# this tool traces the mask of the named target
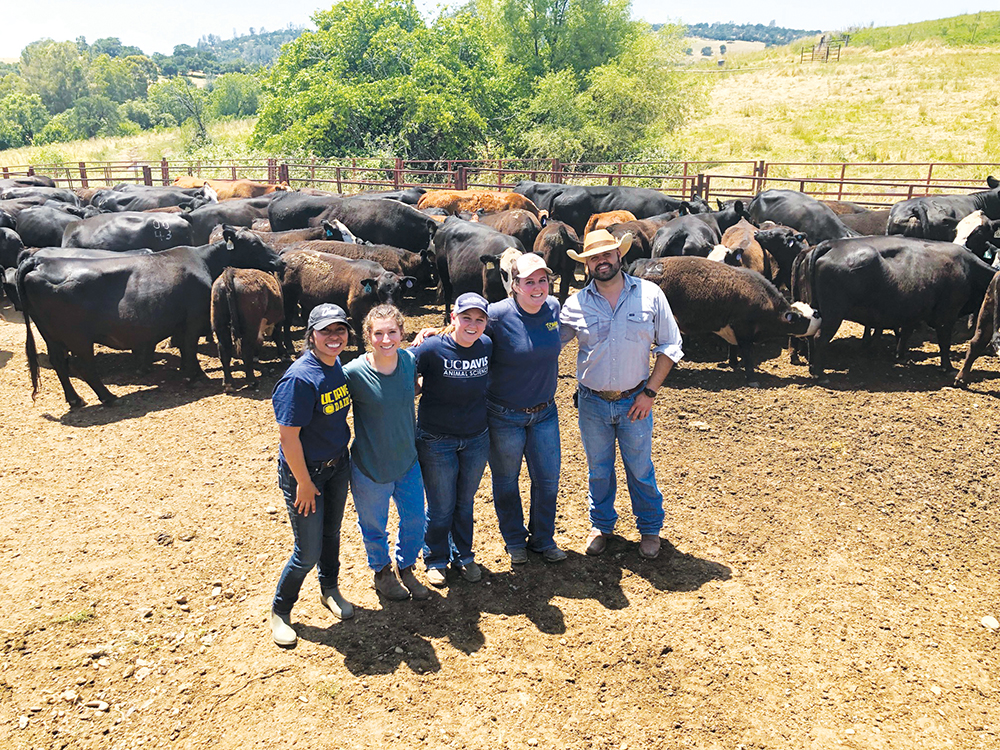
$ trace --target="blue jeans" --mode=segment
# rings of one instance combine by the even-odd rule
[[[310,475],[320,494],[316,497],[316,510],[305,517],[295,509],[297,482],[286,462],[279,459],[278,466],[279,485],[284,496],[294,537],[294,550],[280,576],[272,605],[273,612],[288,616],[297,600],[302,584],[310,571],[318,565],[318,574],[321,590],[338,587],[339,557],[341,524],[345,508],[350,472],[350,458],[346,459],[335,468],[319,469],[310,468]]]
[[[486,402],[490,441],[490,457],[494,502],[500,530],[508,550],[528,547],[540,553],[556,546],[554,539],[556,507],[560,472],[560,439],[557,409],[554,403],[538,413],[530,414]],[[524,519],[518,481],[523,458],[526,462],[531,482],[528,528],[524,527]]]
[[[636,396],[609,403],[581,386],[578,401],[578,419],[581,436],[588,463],[589,479],[588,500],[592,527],[608,534],[612,533],[618,517],[614,505],[617,489],[615,470],[615,445],[616,439],[622,456],[632,508],[640,534],[658,534],[663,524],[664,515],[662,495],[657,486],[651,455],[652,429],[652,412],[644,419],[633,422],[626,416]]]
[[[489,432],[485,429],[481,434],[467,438],[434,434],[418,429],[416,444],[427,501],[427,525],[424,540],[423,558],[427,568],[445,568],[450,561],[463,567],[474,560],[472,548],[474,518],[473,513],[474,497],[482,478],[489,453]]]
[[[390,497],[395,503],[399,517],[399,526],[394,551],[395,562],[400,569],[408,567],[415,563],[423,546],[425,526],[424,491],[420,463],[416,460],[413,466],[395,482],[379,483],[366,476],[353,462],[351,470],[351,489],[370,568],[377,573],[390,563],[387,526]]]

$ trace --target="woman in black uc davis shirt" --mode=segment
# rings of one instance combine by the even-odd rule
[[[417,424],[417,449],[427,499],[427,522],[423,555],[429,582],[440,587],[446,583],[446,568],[449,563],[468,581],[479,581],[482,575],[472,552],[473,530],[473,502],[489,457],[485,394],[493,342],[483,335],[487,322],[488,301],[476,293],[465,293],[456,300],[452,314],[452,324],[440,335],[427,338],[415,350],[417,373],[423,377]]]
[[[273,639],[281,646],[295,644],[296,634],[290,625],[290,614],[306,576],[317,564],[322,603],[342,620],[353,616],[353,605],[341,596],[338,585],[340,532],[350,477],[348,410],[351,402],[346,381],[338,356],[348,342],[348,318],[341,307],[323,303],[311,311],[306,332],[306,350],[286,371],[274,388],[272,401],[280,437],[278,474],[295,540],[293,553],[281,573],[273,601],[270,621]]]

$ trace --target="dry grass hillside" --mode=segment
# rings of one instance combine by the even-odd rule
[[[933,42],[922,42],[880,52],[867,48],[844,48],[840,63],[799,63],[798,46],[729,58],[726,71],[711,74],[715,82],[705,114],[673,136],[675,146],[690,159],[765,159],[769,161],[943,161],[994,162],[1000,160],[1000,111],[995,75],[1000,63],[1000,50],[993,48],[949,48]]]

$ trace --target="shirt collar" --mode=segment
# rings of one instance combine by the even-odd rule
[[[624,282],[623,292],[627,294],[639,284],[636,278],[622,271],[622,274]],[[590,294],[600,297],[600,293],[596,289],[596,281],[594,279],[584,287],[583,291],[589,292]]]

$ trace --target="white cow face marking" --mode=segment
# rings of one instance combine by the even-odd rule
[[[807,330],[801,337],[814,337],[819,331],[822,321],[820,314],[807,304],[803,302],[795,302],[790,306],[794,309],[810,320],[809,326]]]

